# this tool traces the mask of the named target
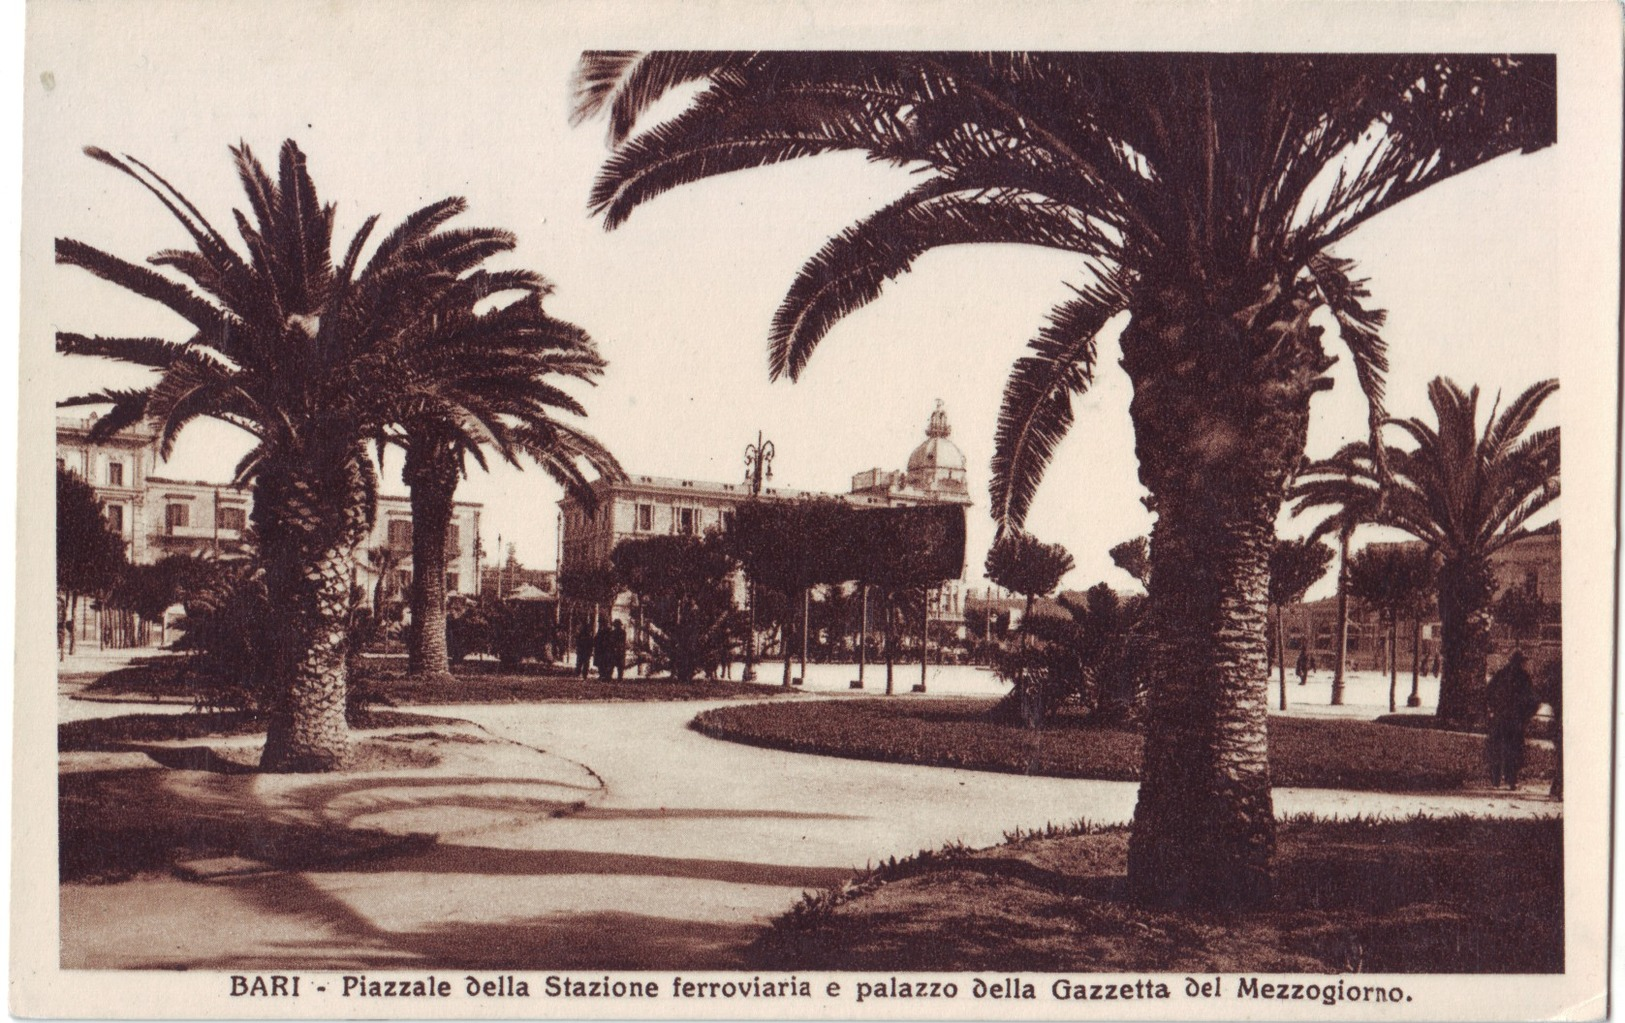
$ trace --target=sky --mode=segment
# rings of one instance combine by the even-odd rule
[[[1082,270],[1064,253],[986,245],[936,251],[827,336],[799,383],[769,383],[765,337],[772,313],[796,271],[833,234],[903,191],[910,175],[840,154],[702,181],[649,202],[613,233],[587,213],[586,192],[606,152],[604,124],[569,125],[569,77],[579,50],[606,42],[549,22],[544,4],[516,20],[501,5],[305,5],[308,18],[277,17],[277,5],[173,4],[171,19],[146,18],[150,4],[56,3],[30,5],[23,257],[25,346],[50,347],[54,331],[185,336],[178,319],[77,269],[51,265],[52,238],[73,237],[134,260],[187,241],[178,224],[136,183],[82,155],[87,144],[141,157],[223,227],[243,201],[227,147],[244,140],[269,164],[284,138],[298,140],[323,200],[336,203],[341,245],[372,212],[387,226],[446,194],[469,199],[462,223],[514,230],[520,246],[496,264],[539,270],[556,285],[547,308],[590,332],[610,365],[599,386],[578,391],[591,413],[584,426],[608,445],[630,473],[732,482],[743,477],[743,449],[761,431],[776,444],[775,484],[797,489],[845,491],[858,470],[902,468],[940,398],[968,461],[972,505],[966,578],[975,587],[991,533],[986,485],[998,402],[1009,366]],[[1425,383],[1438,374],[1510,396],[1560,371],[1562,233],[1551,230],[1573,160],[1563,143],[1534,155],[1506,157],[1438,186],[1378,217],[1339,245],[1388,312],[1390,413],[1426,415]],[[1070,548],[1078,564],[1062,586],[1132,585],[1105,554],[1113,544],[1148,532],[1128,415],[1129,383],[1106,344],[1094,390],[1075,402],[1076,422],[1051,467],[1027,523],[1032,533]],[[472,468],[458,498],[482,502],[485,547],[512,543],[527,566],[554,565],[558,487],[542,474]],[[1366,411],[1346,356],[1334,370],[1335,389],[1316,398],[1308,452],[1319,457],[1365,434]],[[141,381],[140,373],[91,360],[56,358],[46,380],[25,380],[25,414],[50,417],[49,398]],[[226,427],[190,427],[164,475],[223,480],[245,445]],[[386,461],[386,491],[400,492],[398,454]],[[1310,523],[1282,516],[1282,534],[1302,533]],[[1561,420],[1561,390],[1540,422]]]

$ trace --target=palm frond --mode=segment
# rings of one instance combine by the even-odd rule
[[[1037,196],[1001,191],[965,191],[955,182],[936,178],[917,187],[903,197],[830,240],[799,272],[774,316],[769,334],[769,376],[798,378],[819,342],[840,319],[878,297],[885,283],[908,271],[918,257],[934,248],[958,244],[991,243],[1027,244],[1085,253],[1097,252],[1100,240],[1064,208]]]
[[[1091,384],[1096,360],[1096,337],[1109,319],[1127,306],[1126,282],[1107,276],[1091,287],[1077,289],[1075,296],[1053,310],[1046,325],[1028,345],[1031,354],[1017,360],[1007,381],[996,430],[990,490],[993,517],[1001,534],[1008,529],[1020,530],[1055,450],[1073,424],[1072,395],[1084,393]]]

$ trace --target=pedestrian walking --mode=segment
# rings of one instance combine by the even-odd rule
[[[577,632],[575,640],[575,652],[576,656],[575,669],[576,674],[583,680],[588,679],[593,655],[594,641],[594,632],[590,622],[584,621]]]
[[[624,675],[628,642],[628,637],[624,623],[618,620],[613,625],[611,632],[610,660],[617,680],[624,681]]]
[[[1311,662],[1308,654],[1307,647],[1300,650],[1296,665],[1296,673],[1299,685],[1306,685]]]
[[[1529,722],[1539,705],[1527,668],[1524,654],[1517,650],[1505,665],[1491,677],[1487,691],[1488,717],[1488,732],[1486,743],[1492,787],[1500,787],[1503,783],[1510,789],[1515,789],[1524,754],[1525,731]]]

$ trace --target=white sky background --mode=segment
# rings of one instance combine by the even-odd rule
[[[1067,255],[1006,246],[938,250],[827,336],[799,384],[767,382],[765,339],[770,316],[798,268],[827,238],[904,190],[909,175],[850,156],[820,157],[689,185],[645,205],[614,233],[586,214],[586,192],[606,152],[604,124],[568,125],[569,79],[579,49],[615,42],[550,33],[542,6],[522,25],[478,5],[412,6],[410,21],[364,4],[321,6],[322,18],[285,19],[274,5],[173,7],[167,20],[145,19],[145,4],[35,4],[24,86],[33,93],[25,156],[24,282],[45,282],[24,295],[24,345],[51,346],[53,331],[185,336],[179,320],[78,269],[51,266],[53,237],[73,237],[135,261],[188,240],[177,223],[136,183],[81,154],[87,143],[139,157],[168,178],[225,231],[243,199],[226,147],[245,139],[270,166],[284,137],[300,142],[323,201],[337,202],[340,246],[371,212],[383,215],[377,238],[416,207],[453,193],[470,200],[461,224],[505,227],[519,235],[519,249],[503,263],[539,270],[558,286],[548,309],[590,331],[610,364],[601,385],[585,393],[589,430],[609,445],[630,472],[733,482],[743,475],[742,450],[761,428],[776,444],[775,484],[841,492],[862,468],[902,468],[940,397],[969,463],[973,505],[966,576],[975,586],[992,528],[987,515],[987,470],[1000,395],[1009,366],[1080,271]],[[1428,191],[1370,222],[1335,251],[1356,261],[1388,317],[1390,413],[1429,417],[1424,385],[1440,373],[1509,398],[1538,379],[1556,375],[1564,238],[1553,231],[1565,150],[1561,144],[1532,156],[1508,156]],[[1109,546],[1149,530],[1136,474],[1126,380],[1111,344],[1028,519],[1033,533],[1068,546],[1079,564],[1063,586],[1130,585],[1105,554]],[[538,471],[473,471],[458,497],[483,502],[486,549],[512,540],[526,565],[553,566],[558,488]],[[1365,433],[1365,407],[1345,355],[1334,391],[1317,397],[1308,451],[1318,457]],[[191,427],[164,475],[223,479],[245,447],[227,428]],[[42,417],[55,414],[41,401],[140,378],[95,360],[61,359],[50,382],[24,382]],[[1556,423],[1563,391],[1541,417]],[[448,37],[465,60],[448,61]]]

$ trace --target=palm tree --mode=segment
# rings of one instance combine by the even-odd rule
[[[178,313],[194,331],[184,343],[149,337],[95,337],[58,332],[58,351],[126,361],[157,371],[156,383],[133,390],[105,390],[71,399],[64,404],[112,403],[94,431],[103,438],[145,419],[157,428],[161,455],[168,457],[181,430],[199,416],[216,418],[246,431],[257,443],[238,467],[238,479],[254,484],[253,517],[272,615],[266,624],[275,692],[261,767],[271,771],[333,770],[346,760],[347,619],[355,555],[375,519],[376,471],[364,445],[397,411],[392,404],[404,387],[429,398],[438,385],[431,373],[403,380],[401,359],[420,324],[461,276],[514,243],[506,232],[483,229],[442,230],[465,207],[462,199],[444,199],[412,214],[361,259],[378,219],[371,216],[335,260],[332,206],[320,204],[302,152],[291,140],[283,144],[275,180],[243,144],[232,149],[251,215],[233,214],[245,253],[240,253],[186,197],[141,161],[88,148],[87,154],[133,178],[155,195],[183,226],[194,247],[161,251],[149,261],[180,276],[164,275],[72,239],[57,240],[57,262],[76,266]]]
[[[1378,479],[1384,470],[1370,461],[1371,446],[1364,442],[1356,442],[1343,448],[1330,458],[1313,462],[1304,467],[1287,492],[1294,516],[1312,508],[1330,507],[1334,510],[1313,529],[1309,539],[1318,540],[1332,532],[1338,536],[1337,623],[1334,676],[1330,703],[1335,706],[1343,704],[1345,684],[1349,623],[1348,607],[1350,550],[1353,537],[1359,526],[1378,522],[1381,510],[1381,488],[1368,482]]]
[[[408,657],[411,672],[438,678],[450,677],[446,638],[446,552],[456,490],[470,457],[482,468],[489,468],[483,449],[491,448],[513,465],[525,454],[588,509],[596,508],[596,496],[577,463],[585,458],[604,479],[624,478],[616,459],[597,441],[559,418],[559,413],[586,416],[580,402],[556,385],[559,378],[592,381],[605,366],[585,331],[546,315],[540,300],[551,288],[537,275],[509,271],[503,274],[474,273],[460,281],[426,322],[403,359],[408,380],[421,376],[434,382],[426,394],[404,387],[396,392],[400,409],[379,437],[404,449],[403,477],[412,502],[414,571],[409,592],[412,621]],[[521,299],[480,314],[475,308],[501,289],[524,291]]]
[[[1053,313],[1007,381],[993,459],[992,512],[1003,527],[1020,528],[1053,451],[1072,423],[1072,397],[1092,384],[1100,332],[1125,312],[1120,362],[1131,379],[1140,478],[1156,517],[1148,614],[1154,641],[1145,759],[1129,859],[1130,888],[1146,903],[1248,905],[1268,898],[1274,826],[1267,757],[1266,567],[1284,486],[1302,453],[1311,397],[1331,386],[1329,357],[1309,316],[1324,307],[1335,317],[1377,424],[1386,363],[1378,313],[1364,307],[1365,290],[1330,248],[1374,216],[1434,184],[1505,153],[1542,148],[1555,140],[1555,59],[1545,56],[982,53],[598,53],[585,54],[578,70],[578,117],[608,113],[613,149],[589,198],[611,228],[661,192],[702,178],[820,153],[852,150],[919,172],[904,196],[830,240],[793,282],[770,327],[770,372],[795,378],[832,326],[934,247],[970,243],[1025,244],[1073,252],[1083,281]],[[684,109],[642,125],[642,116],[680,86]]]
[[[1542,404],[1558,389],[1557,380],[1532,384],[1502,411],[1492,408],[1480,433],[1478,425],[1478,387],[1467,391],[1441,376],[1427,388],[1435,423],[1413,418],[1392,421],[1415,445],[1413,449],[1386,448],[1385,460],[1392,475],[1385,492],[1383,521],[1416,536],[1441,559],[1437,579],[1443,663],[1437,716],[1455,724],[1482,719],[1494,584],[1490,558],[1498,551],[1530,535],[1528,522],[1560,497],[1560,428],[1529,429]],[[1368,488],[1380,486],[1376,466],[1366,458]]]
[[[1287,707],[1284,611],[1286,605],[1300,601],[1309,588],[1319,581],[1332,557],[1332,551],[1316,537],[1295,540],[1277,540],[1271,553],[1269,565],[1270,575],[1268,586],[1269,602],[1275,607],[1276,647],[1279,669],[1280,709],[1284,711]]]

